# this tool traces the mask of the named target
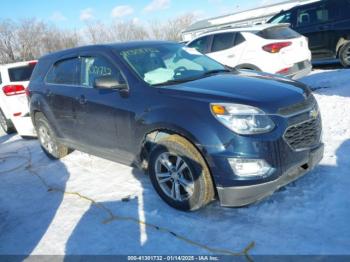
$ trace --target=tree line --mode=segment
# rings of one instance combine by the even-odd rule
[[[105,43],[130,41],[133,40],[162,40],[181,41],[181,32],[187,27],[195,21],[196,17],[192,14],[185,14],[162,22],[155,20],[144,23],[130,20],[126,21],[115,21],[108,23],[94,20],[86,23],[84,28],[77,30],[62,29],[53,24],[35,19],[26,19],[18,21],[9,19],[5,20],[0,20],[0,64],[37,59],[41,56],[45,54],[64,49],[71,48],[83,45]]]

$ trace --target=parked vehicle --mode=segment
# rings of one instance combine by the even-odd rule
[[[289,28],[289,24],[277,25],[266,24],[245,28],[228,29],[213,32],[200,36],[186,45],[193,48],[225,65],[239,69],[250,69],[275,74],[279,74],[296,79],[309,74],[312,68],[311,63],[311,54],[308,48],[307,39]]]
[[[36,134],[30,118],[28,103],[25,92],[29,82],[30,77],[37,61],[28,61],[26,62],[22,62],[3,65],[0,65],[0,127],[8,134],[12,133],[17,131],[20,136],[32,136]]]
[[[74,149],[130,165],[147,166],[152,184],[162,199],[174,208],[185,210],[196,210],[213,200],[216,192],[223,206],[243,206],[259,200],[311,170],[323,157],[323,145],[321,141],[321,119],[316,101],[308,88],[302,84],[283,77],[253,72],[230,71],[217,62],[193,49],[176,43],[155,41],[157,42],[136,42],[82,47],[50,54],[40,59],[32,75],[29,87],[30,112],[43,150],[51,158],[62,158]]]
[[[309,46],[312,52],[312,60],[316,62],[324,60],[339,58],[344,67],[350,67],[350,0],[324,0],[309,4],[298,6],[286,11],[283,11],[269,20],[268,23],[290,23],[293,29],[308,38],[309,42]]]

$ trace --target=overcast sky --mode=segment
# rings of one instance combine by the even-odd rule
[[[125,20],[131,20],[138,22],[167,19],[185,13],[193,12],[198,18],[206,18],[239,11],[277,2],[281,2],[281,0],[30,0],[12,0],[6,1],[1,1],[1,19],[12,18],[12,19],[35,18],[51,22],[62,28],[77,29],[81,28],[87,21],[92,22],[98,20],[105,22],[109,22],[114,19]]]

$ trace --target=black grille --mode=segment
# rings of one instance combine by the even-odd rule
[[[291,126],[287,129],[284,135],[284,138],[289,145],[292,149],[297,150],[309,148],[316,146],[320,142],[321,130],[321,118],[318,116],[317,118],[306,121],[302,123]]]

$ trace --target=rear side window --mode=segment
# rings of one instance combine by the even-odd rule
[[[211,52],[216,52],[231,48],[234,44],[234,39],[235,33],[220,33],[222,34],[217,34],[213,36],[213,40],[212,45]]]
[[[30,63],[30,65],[13,68],[9,68],[8,70],[9,76],[10,81],[13,82],[29,81],[30,78],[32,73],[35,66],[35,64],[31,65]]]
[[[265,39],[290,39],[300,37],[300,34],[288,27],[284,26],[280,26],[276,27],[268,28],[256,34]]]
[[[58,84],[76,85],[78,82],[78,75],[79,59],[77,58],[73,58],[71,59],[63,60],[55,63],[47,75],[46,80],[47,83]]]
[[[236,46],[246,41],[245,40],[245,39],[241,33],[237,33],[235,37],[234,46]]]
[[[208,52],[209,38],[210,40],[209,36],[205,36],[196,40],[190,44],[189,43],[189,47],[194,48],[198,51],[204,54]]]

